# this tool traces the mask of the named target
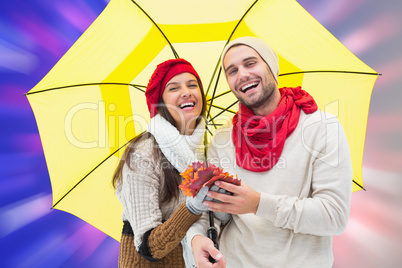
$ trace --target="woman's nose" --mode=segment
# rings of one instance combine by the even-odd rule
[[[186,87],[183,87],[181,94],[182,97],[187,97],[191,96],[191,92],[189,88],[185,86]]]

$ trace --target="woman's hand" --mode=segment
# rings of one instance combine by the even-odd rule
[[[205,199],[207,195],[209,189],[208,186],[205,186],[201,188],[195,197],[187,197],[186,202],[186,204],[185,204],[187,208],[191,213],[195,215],[199,215],[208,210],[208,207],[203,204],[203,202]]]

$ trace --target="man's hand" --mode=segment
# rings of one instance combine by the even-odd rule
[[[223,203],[214,202],[210,201],[204,201],[203,204],[208,207],[212,211],[224,212],[233,214],[237,214],[256,213],[257,211],[260,199],[260,194],[254,190],[249,186],[242,181],[240,187],[233,184],[221,181],[216,181],[215,184],[219,187],[233,193],[233,195],[222,194],[220,193],[209,191],[207,196],[220,201]]]
[[[214,246],[212,240],[207,237],[199,235],[195,235],[191,242],[194,259],[198,268],[210,267],[217,268],[226,268],[226,263],[224,259],[222,254]],[[217,262],[212,264],[208,259],[211,255]]]

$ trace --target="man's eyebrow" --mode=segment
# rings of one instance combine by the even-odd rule
[[[234,64],[232,64],[226,68],[225,71],[225,72],[231,68],[234,67]]]
[[[249,56],[251,57],[248,57],[242,60],[242,62],[245,62],[249,60],[257,59],[257,57],[253,56]],[[232,64],[228,66],[225,70],[225,72],[231,68],[234,67],[234,64]]]
[[[254,56],[250,56],[250,57],[243,59],[243,62],[254,59],[256,59],[258,58]]]

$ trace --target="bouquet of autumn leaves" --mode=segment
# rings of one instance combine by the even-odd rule
[[[199,162],[193,162],[185,171],[180,174],[183,178],[183,180],[179,188],[183,191],[185,196],[191,197],[195,197],[199,190],[204,186],[211,187],[215,181],[219,180],[231,183],[236,185],[240,185],[240,181],[237,177],[235,178],[227,172],[223,173],[223,169],[219,168],[212,164],[203,163]]]

